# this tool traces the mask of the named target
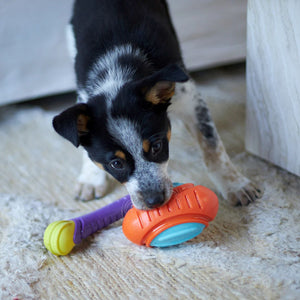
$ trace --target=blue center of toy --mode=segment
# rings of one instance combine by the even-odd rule
[[[155,247],[166,247],[176,245],[182,243],[191,239],[195,237],[200,234],[205,227],[205,225],[200,223],[183,223],[185,224],[180,224],[167,229],[154,238],[151,243],[150,246]]]

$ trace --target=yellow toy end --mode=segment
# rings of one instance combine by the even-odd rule
[[[65,255],[69,254],[75,245],[73,239],[75,228],[75,223],[72,221],[57,221],[50,224],[46,229],[44,235],[44,244],[47,249],[52,253],[57,256],[61,255]]]

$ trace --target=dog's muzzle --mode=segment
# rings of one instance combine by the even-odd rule
[[[148,192],[145,194],[143,196],[144,201],[146,206],[151,209],[154,208],[161,206],[168,200],[165,196],[165,192],[164,191],[162,192]]]

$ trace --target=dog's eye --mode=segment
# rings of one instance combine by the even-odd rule
[[[110,162],[110,167],[116,170],[120,170],[124,169],[124,164],[122,160],[120,159],[115,159]]]
[[[151,147],[151,152],[152,156],[156,156],[161,152],[162,148],[162,141],[160,140],[155,142],[154,142]]]

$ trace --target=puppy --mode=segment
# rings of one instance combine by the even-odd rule
[[[236,170],[226,153],[205,103],[199,96],[185,69],[175,31],[170,18],[167,3],[162,0],[77,0],[74,5],[73,14],[69,29],[77,79],[78,95],[78,103],[64,111],[53,119],[54,129],[77,147],[82,146],[85,150],[83,167],[79,180],[78,198],[85,200],[103,196],[106,190],[108,173],[127,187],[134,206],[140,209],[151,209],[166,204],[172,193],[172,184],[167,172],[171,126],[168,114],[168,108],[172,101],[174,114],[185,119],[190,131],[198,140],[210,177],[223,196],[235,205],[239,204],[246,205],[261,196],[261,192],[255,185]]]

